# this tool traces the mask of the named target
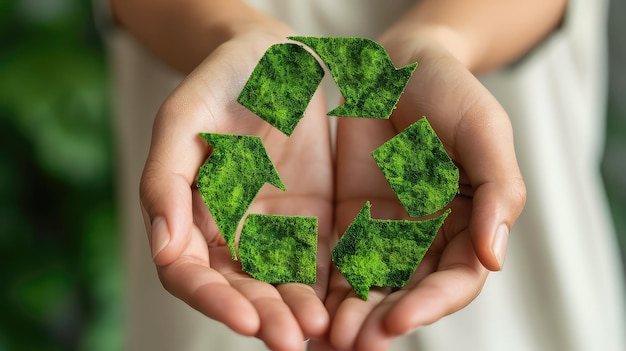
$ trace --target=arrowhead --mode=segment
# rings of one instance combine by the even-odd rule
[[[321,37],[307,37],[296,36],[288,38],[303,43],[316,52],[327,66],[346,102],[341,106],[330,111],[327,115],[336,116],[377,118],[386,119],[390,116],[416,67],[417,63],[410,64],[400,69],[396,69],[384,48],[379,44],[369,39],[363,38]]]
[[[304,115],[305,111],[324,75],[324,71],[313,55],[299,45],[286,43],[273,45],[268,49],[255,68],[242,90],[237,100],[242,105],[287,135],[291,135],[297,124]]]
[[[372,152],[373,157],[410,217],[421,217],[437,212],[449,203],[458,192],[459,171],[446,152],[440,140],[428,122],[426,118],[422,118]]]
[[[213,148],[213,152],[199,170],[197,185],[199,191],[217,226],[227,243],[233,258],[236,259],[235,238],[237,226],[265,182],[269,183],[281,189],[286,190],[260,138],[256,136],[200,133],[201,137]]]
[[[370,211],[371,204],[367,202],[344,233],[332,253],[332,259],[339,270],[361,298],[367,300],[369,290],[371,286],[401,288],[408,282],[430,246],[440,227],[451,211],[448,210],[436,218],[420,221],[372,219]]]

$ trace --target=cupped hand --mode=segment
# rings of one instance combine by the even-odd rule
[[[420,118],[426,116],[460,170],[460,192],[448,206],[453,210],[440,230],[427,254],[406,286],[396,291],[373,287],[366,302],[358,297],[335,267],[332,272],[326,304],[332,320],[327,344],[317,343],[312,349],[371,350],[386,350],[394,338],[431,323],[466,306],[478,295],[490,271],[502,269],[509,232],[525,204],[525,187],[516,162],[511,126],[507,115],[495,99],[465,67],[444,49],[436,45],[404,42],[399,45],[391,43],[386,47],[397,66],[419,61],[419,65],[390,120],[339,119],[337,132],[336,207],[336,229],[342,234],[366,201],[372,201],[372,217],[384,219],[407,219],[407,215],[369,153]]]
[[[221,45],[182,82],[161,107],[154,123],[151,146],[140,185],[141,203],[153,257],[161,282],[168,291],[202,313],[225,324],[237,333],[259,337],[273,350],[302,350],[304,338],[322,337],[327,332],[329,317],[324,305],[330,267],[329,238],[333,223],[333,176],[328,123],[325,113],[326,104],[321,93],[317,93],[292,136],[287,137],[238,104],[236,98],[261,56],[270,45],[286,41],[285,37],[258,33],[241,36]],[[195,187],[197,172],[210,153],[210,147],[199,137],[200,132],[247,135],[257,135],[261,137],[287,189],[285,193],[266,183],[248,212],[255,213],[316,216],[319,222],[317,281],[314,286],[293,283],[274,286],[254,279],[241,270],[240,262],[233,260],[225,243]]]

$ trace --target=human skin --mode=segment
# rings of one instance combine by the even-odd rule
[[[154,123],[152,142],[141,183],[141,201],[154,259],[162,284],[175,296],[241,334],[258,336],[273,350],[302,350],[302,338],[313,338],[311,349],[383,350],[397,337],[463,308],[478,295],[489,272],[502,269],[509,232],[523,208],[526,194],[515,156],[511,126],[506,113],[474,76],[518,60],[556,28],[562,20],[566,1],[433,0],[419,1],[376,40],[385,47],[397,67],[416,61],[420,64],[389,121],[342,119],[338,121],[336,158],[333,169],[324,97],[318,92],[291,139],[270,128],[233,103],[243,83],[266,48],[294,34],[287,26],[239,1],[183,1],[111,0],[117,21],[160,59],[188,76],[164,103]],[[425,114],[461,171],[461,193],[450,205],[453,211],[408,286],[392,293],[384,289],[373,289],[367,302],[358,298],[330,262],[333,229],[341,234],[367,199],[371,201],[374,218],[402,218],[406,216],[368,153]],[[288,193],[264,188],[250,212],[258,213],[317,215],[320,219],[320,244],[318,252],[318,283],[312,288],[294,283],[274,287],[254,280],[240,272],[228,256],[213,222],[193,186],[197,170],[208,154],[208,147],[197,138],[197,132],[252,134],[261,135],[286,184]],[[315,182],[300,179],[303,174],[315,174]]]

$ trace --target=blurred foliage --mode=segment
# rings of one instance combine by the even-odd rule
[[[602,164],[602,171],[621,250],[625,270],[626,268],[626,218],[623,214],[626,214],[626,65],[626,42],[623,37],[626,29],[626,23],[623,18],[626,13],[626,0],[611,0],[610,5],[608,28],[609,56],[609,86],[606,133],[606,143],[604,157]]]
[[[607,190],[608,198],[620,245],[625,270],[626,268],[626,218],[624,215],[626,211],[626,112],[614,98],[609,98],[609,103],[607,117],[607,130],[606,147],[602,167],[602,172]]]
[[[0,287],[0,350],[121,350],[122,340],[121,272],[113,194],[113,177],[110,114],[107,77],[102,39],[93,24],[91,1],[82,0],[0,0],[0,170]]]

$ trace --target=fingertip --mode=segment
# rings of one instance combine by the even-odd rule
[[[496,269],[490,269],[493,271],[498,271],[502,269],[504,264],[508,244],[509,230],[508,226],[505,224],[500,224],[496,230],[493,240],[491,245],[492,253],[496,259],[497,265]]]
[[[332,322],[331,329],[329,332],[329,341],[332,346],[339,350],[347,350],[352,349],[353,344],[356,339],[362,323],[365,319],[370,310],[361,311],[360,307],[365,307],[365,303],[361,303],[356,297],[348,297],[338,308]]]
[[[404,310],[398,308],[398,305],[402,306],[402,299],[410,292],[407,290],[401,290],[395,293],[398,301],[394,307],[389,310],[382,323],[385,330],[389,335],[397,336],[401,336],[407,334],[412,331],[419,326],[412,319],[408,319],[404,317]]]
[[[272,350],[304,350],[304,342],[305,338],[299,325],[293,314],[280,298],[267,297],[256,299],[253,303],[259,315],[261,325],[256,336],[265,342],[267,347]]]
[[[520,214],[523,207],[523,201],[516,196],[512,196],[510,191],[504,185],[492,183],[483,185],[476,193],[474,197],[474,208],[470,225],[472,241],[476,254],[482,265],[487,269],[491,271],[500,271],[504,265],[508,242],[509,233],[511,226]]]
[[[258,313],[254,306],[237,292],[232,291],[232,288],[228,286],[220,286],[219,289],[211,289],[210,295],[206,295],[210,297],[211,308],[206,307],[206,311],[211,311],[208,316],[221,321],[230,328],[237,333],[246,336],[254,336],[259,333],[261,326],[261,321]]]
[[[150,247],[153,260],[156,265],[161,266],[167,265],[171,263],[180,256],[188,242],[181,237],[179,237],[176,241],[168,223],[164,216],[157,216],[152,221],[150,232]]]
[[[303,284],[293,283],[279,285],[277,288],[284,300],[291,310],[294,316],[300,325],[306,338],[320,338],[327,334],[330,323],[330,316],[322,301],[315,293],[311,287]]]
[[[474,244],[473,242],[478,258],[483,266],[490,271],[495,272],[502,270],[505,261],[508,243],[509,231],[509,226],[504,223],[497,225],[490,235],[486,238],[478,236],[473,238]]]
[[[152,222],[151,229],[151,252],[153,260],[157,261],[157,258],[170,241],[170,236],[166,221],[164,217],[159,216],[155,218]]]
[[[369,291],[368,299],[364,300],[359,297],[352,291],[339,306],[333,318],[329,335],[329,341],[336,349],[343,350],[349,350],[354,349],[357,342],[363,326],[372,312],[388,295],[387,289],[373,288]]]
[[[330,317],[320,300],[320,306],[310,306],[299,312],[294,312],[296,318],[302,327],[305,338],[323,338],[327,333],[330,326]]]

